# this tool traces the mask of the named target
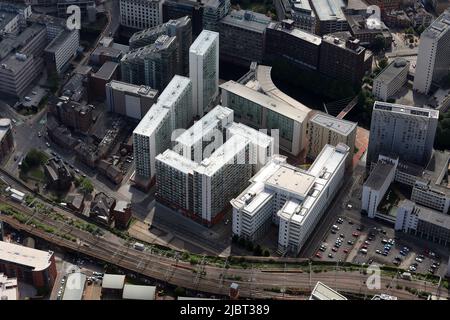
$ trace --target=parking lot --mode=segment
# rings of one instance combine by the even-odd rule
[[[395,234],[393,228],[368,225],[363,224],[359,221],[346,217],[341,216],[335,222],[333,226],[329,231],[324,242],[317,252],[315,258],[316,260],[350,262],[357,264],[368,264],[375,263],[381,265],[397,266],[412,273],[431,274],[442,276],[446,274],[448,257],[441,257],[423,246],[410,241],[407,236]]]

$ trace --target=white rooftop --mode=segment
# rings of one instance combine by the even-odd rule
[[[125,284],[124,287],[122,299],[141,300],[155,300],[156,291],[156,287],[154,286],[147,286],[139,285]]]
[[[311,296],[309,300],[347,300],[347,298],[336,291],[327,286],[321,282],[317,282],[317,283],[313,290],[312,291]]]
[[[162,122],[170,113],[169,107],[166,107],[159,104],[154,104],[148,111],[145,115],[141,120],[136,128],[134,129],[133,134],[137,134],[149,137],[155,133],[160,126]]]
[[[179,75],[175,75],[158,98],[157,104],[162,104],[168,106],[173,106],[180,96],[184,92],[191,82],[189,78]]]
[[[185,173],[186,174],[193,174],[193,170],[197,168],[198,164],[190,159],[185,157],[170,149],[167,149],[156,157],[156,160],[165,163],[165,164]]]
[[[113,80],[105,85],[109,86],[115,90],[125,92],[132,93],[136,95],[148,97],[153,98],[157,95],[158,91],[157,90],[145,85],[137,85],[119,81],[115,80]]]
[[[105,289],[116,289],[118,290],[123,289],[125,281],[125,275],[111,274],[104,274],[102,282],[102,288]]]
[[[391,112],[399,114],[406,114],[420,117],[433,118],[439,119],[439,111],[427,108],[425,108],[403,105],[390,103],[379,101],[375,101],[373,109],[375,110]]]
[[[185,146],[190,146],[195,145],[199,141],[201,141],[206,134],[210,133],[213,129],[217,128],[218,124],[224,119],[231,116],[234,110],[218,105],[204,116],[176,139],[176,142],[181,144]]]
[[[31,248],[7,242],[0,241],[0,260],[2,260],[10,262],[29,267],[33,269],[33,271],[40,271],[46,269],[51,263],[50,259],[53,255],[53,251],[44,251]]]
[[[263,94],[244,85],[238,83],[234,81],[229,81],[219,86],[221,89],[228,91],[234,94],[244,98],[273,111],[291,119],[298,122],[303,123],[305,119],[309,114],[303,110],[294,107],[280,100],[275,99],[267,95]]]
[[[197,55],[204,55],[215,41],[219,41],[219,33],[213,31],[207,30],[203,30],[198,36],[192,44],[190,48],[190,53],[194,53]]]
[[[274,142],[274,138],[262,132],[240,123],[233,122],[232,124],[227,127],[227,131],[231,136],[235,135],[239,135],[251,140],[251,142],[259,146],[268,146]]]
[[[348,136],[346,135],[350,134],[357,127],[357,123],[356,123],[341,119],[339,119],[333,116],[321,113],[317,113],[311,117],[310,122],[314,123],[327,128],[338,133],[339,134]]]

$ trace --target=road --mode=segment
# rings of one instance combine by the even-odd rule
[[[239,283],[241,296],[249,298],[277,298],[296,299],[296,296],[269,291],[272,288],[283,288],[287,286],[299,290],[308,291],[319,280],[336,289],[343,292],[372,295],[385,292],[387,284],[391,283],[392,277],[384,275],[381,276],[381,289],[369,290],[365,285],[367,276],[357,271],[342,271],[315,273],[302,272],[298,269],[288,270],[293,272],[279,272],[284,269],[273,270],[232,268],[226,269],[210,265],[196,266],[152,253],[147,251],[142,252],[130,248],[123,240],[118,238],[111,242],[113,235],[107,237],[96,237],[71,225],[49,219],[46,215],[34,212],[28,208],[0,198],[3,203],[13,206],[25,214],[54,228],[64,234],[74,236],[80,241],[74,242],[60,238],[56,233],[50,234],[29,225],[22,224],[10,216],[0,215],[0,219],[17,229],[22,230],[64,248],[72,250],[91,257],[152,278],[178,286],[209,293],[226,296],[228,292],[229,285],[233,282]],[[408,280],[397,279],[394,284],[422,290],[426,287],[428,292],[437,292],[437,285],[421,280],[406,281]],[[395,286],[390,289],[390,294],[394,295],[401,299],[414,299],[415,297],[410,293]],[[440,290],[441,297],[448,297],[448,290]],[[223,278],[225,271],[228,276],[234,276],[233,280]]]

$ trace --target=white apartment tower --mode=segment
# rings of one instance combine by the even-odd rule
[[[139,185],[146,187],[151,181],[155,174],[155,157],[166,149],[171,147],[173,138],[172,135],[175,130],[181,128],[186,128],[190,123],[192,118],[191,114],[192,104],[192,85],[190,79],[176,75],[161,94],[158,99],[157,103],[153,105],[140,122],[133,132],[134,159],[136,167],[134,181]]]
[[[418,55],[413,88],[418,91],[425,94],[429,92],[432,82],[439,81],[445,76],[447,76],[450,70],[450,10],[448,10],[443,13],[421,34]]]
[[[127,27],[138,29],[144,29],[152,27],[159,25],[163,23],[163,12],[162,7],[164,0],[120,0],[120,24]]]
[[[219,33],[207,30],[203,30],[190,47],[189,56],[189,75],[193,85],[193,115],[201,118],[218,94],[219,64]]]

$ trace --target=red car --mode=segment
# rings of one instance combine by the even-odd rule
[[[332,250],[333,252],[337,252],[339,250],[335,247],[333,247]]]
[[[322,258],[322,256],[319,251],[317,254],[316,252],[316,257],[318,258]]]
[[[344,249],[343,252],[347,254],[349,251],[348,249]]]
[[[355,232],[351,235],[354,237],[359,237],[359,233]]]
[[[363,245],[362,247],[363,249],[367,249],[369,247],[367,245]]]

